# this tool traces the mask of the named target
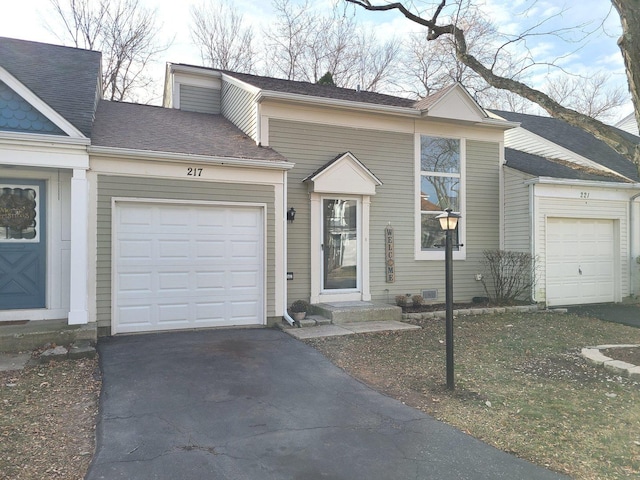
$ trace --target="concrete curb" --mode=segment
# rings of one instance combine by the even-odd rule
[[[566,313],[567,309],[561,309],[543,310],[537,305],[526,305],[524,306],[500,307],[474,308],[468,309],[458,309],[453,311],[454,316],[480,315],[489,314],[501,314],[514,312],[525,313],[545,312],[558,313]],[[445,318],[447,312],[443,311],[433,311],[431,312],[407,313],[403,313],[402,317],[403,321],[420,320],[426,320],[436,318]]]
[[[581,350],[581,355],[590,363],[597,366],[602,366],[607,370],[615,374],[630,378],[636,380],[640,380],[640,367],[626,362],[612,359],[601,353],[603,349],[640,347],[640,345],[632,344],[624,344],[620,345],[603,345],[592,347],[586,347]]]

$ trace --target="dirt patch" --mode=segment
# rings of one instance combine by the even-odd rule
[[[83,479],[90,463],[95,447],[95,422],[98,409],[98,400],[101,384],[97,358],[62,361],[28,367],[23,370],[0,372],[0,480]]]

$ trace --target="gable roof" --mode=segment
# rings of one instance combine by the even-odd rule
[[[599,171],[566,161],[546,158],[536,155],[509,148],[505,148],[505,165],[520,171],[534,176],[592,181],[600,181],[626,183],[631,182],[619,176],[605,172]]]
[[[92,146],[191,155],[259,160],[278,162],[287,162],[286,158],[270,148],[258,146],[240,130],[220,115],[205,114],[161,107],[103,100],[99,102],[92,134]]]
[[[489,118],[486,113],[460,84],[454,84],[434,94],[419,100],[356,89],[345,88],[328,85],[319,85],[315,83],[255,75],[186,64],[168,64],[166,83],[172,72],[184,72],[189,74],[218,76],[231,83],[235,82],[258,96],[258,101],[265,96],[282,100],[303,101],[361,109],[378,110],[416,117],[429,117],[469,121],[475,123],[479,122],[505,129],[515,127],[510,122]],[[171,89],[165,83],[165,95]],[[165,104],[170,104],[165,97]]]
[[[73,125],[86,136],[90,136],[95,109],[100,93],[100,80],[101,58],[100,52],[35,42],[0,37],[0,65],[44,102]]]
[[[288,80],[227,71],[220,71],[224,74],[258,88],[262,90],[294,94],[314,97],[327,98],[379,105],[391,106],[407,108],[412,108],[416,102],[410,99],[367,91],[336,87],[329,85],[320,85],[308,82]]]
[[[510,121],[519,122],[522,128],[592,161],[635,181],[640,181],[637,167],[630,161],[616,152],[603,142],[580,128],[573,126],[562,120],[551,117],[547,117],[495,110],[490,110],[493,114]],[[620,134],[635,142],[640,142],[640,138],[627,132],[619,130]]]

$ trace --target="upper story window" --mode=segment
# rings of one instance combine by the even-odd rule
[[[444,234],[436,217],[450,207],[455,213],[460,213],[462,209],[462,199],[463,145],[460,139],[421,135],[419,141],[419,171],[419,222],[420,226],[419,235],[419,252],[433,252],[437,256],[425,255],[417,255],[421,258],[440,258],[436,252],[443,250],[436,246],[444,243]],[[460,222],[454,237],[454,244],[460,243],[462,222]]]

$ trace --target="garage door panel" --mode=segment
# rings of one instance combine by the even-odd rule
[[[116,204],[116,223],[114,243],[117,247],[114,261],[116,284],[113,333],[174,329],[209,326],[263,324],[264,292],[264,234],[262,210],[256,207],[239,208],[214,205],[195,205],[139,204],[122,202]]]
[[[157,312],[158,324],[187,325],[189,317],[189,303],[172,303],[168,302],[166,303],[159,303],[157,306]]]
[[[207,240],[195,240],[196,250],[196,254],[198,258],[203,259],[225,259],[225,244],[224,240],[209,239]]]
[[[559,218],[547,218],[546,270],[546,296],[548,305],[565,305],[609,302],[614,301],[615,287],[614,222],[610,220]]]
[[[133,261],[137,259],[145,261],[149,259],[151,256],[153,248],[153,241],[141,239],[142,240],[129,239],[131,240],[122,241],[118,242],[118,247],[121,259],[126,260]]]
[[[184,271],[182,272],[160,272],[158,275],[158,292],[162,295],[174,295],[176,294],[183,295],[191,290],[190,273],[189,271]]]

